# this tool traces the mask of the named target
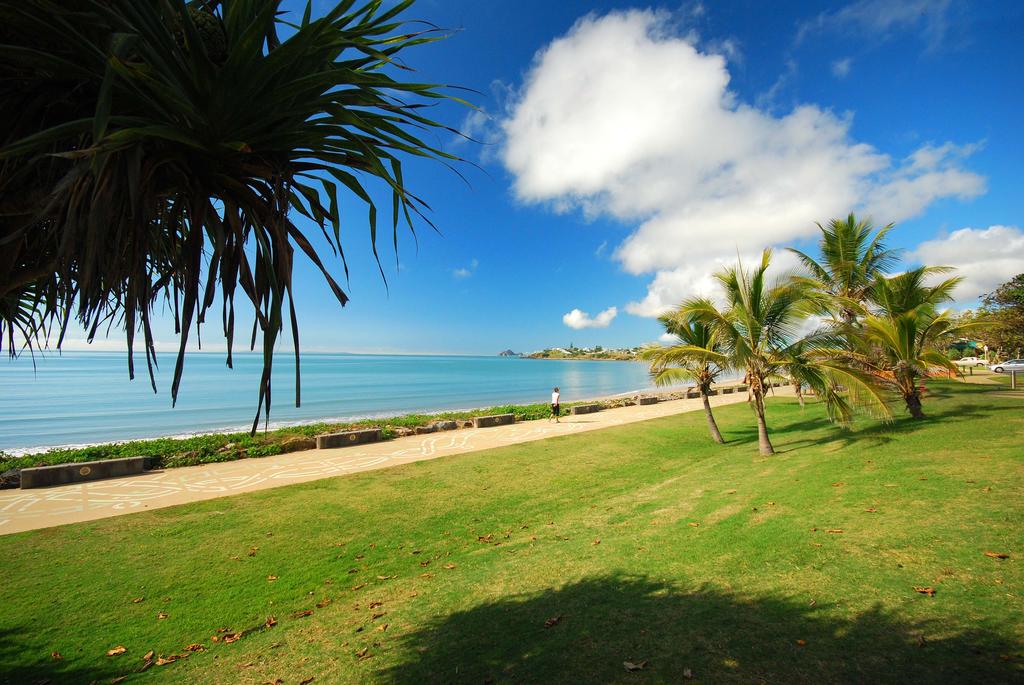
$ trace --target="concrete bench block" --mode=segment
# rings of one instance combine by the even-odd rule
[[[601,410],[602,406],[598,404],[584,404],[571,407],[570,413],[574,415],[593,413]]]
[[[650,396],[646,397],[638,397],[636,401],[636,405],[652,405],[658,403],[659,398],[655,396]]]
[[[714,389],[710,389],[707,393],[708,396],[715,396],[719,394],[719,390],[712,388]]]
[[[453,420],[442,421],[436,422],[432,424],[437,430],[441,431],[454,430],[458,428],[458,423]]]
[[[317,448],[321,449],[336,448],[369,443],[379,441],[381,437],[381,429],[362,429],[322,435],[317,436]]]
[[[690,390],[685,394],[686,399],[695,399],[700,398],[700,393],[696,390]]]
[[[735,387],[735,391],[738,392],[745,392],[749,389],[747,385],[739,385]]]
[[[721,389],[721,394],[725,395],[726,394],[733,394],[735,389],[732,387],[725,387]]]
[[[27,489],[113,478],[141,473],[152,467],[153,458],[141,456],[134,457],[28,468],[20,469],[20,488]]]
[[[474,428],[482,428],[514,424],[515,422],[515,415],[511,413],[477,417],[472,418]]]

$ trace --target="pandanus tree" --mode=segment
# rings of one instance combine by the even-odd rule
[[[819,311],[830,314],[847,325],[855,322],[857,313],[864,304],[869,290],[876,279],[888,273],[899,261],[899,250],[889,248],[885,243],[886,236],[894,226],[890,224],[873,233],[873,227],[868,220],[858,220],[852,212],[846,219],[832,219],[827,225],[817,224],[822,233],[819,241],[820,261],[794,248],[787,248],[794,253],[809,273],[797,279],[808,287],[808,294],[817,303]]]
[[[937,370],[960,373],[937,343],[946,338],[953,337],[973,327],[985,325],[984,321],[960,322],[940,306],[951,299],[951,293],[961,279],[954,277],[932,283],[941,268],[921,267],[890,278],[879,278],[870,289],[869,298],[874,305],[859,312],[859,331],[849,338],[857,343],[854,348],[838,356],[871,376],[877,385],[895,392],[902,400],[911,416],[916,419],[923,418],[921,382]]]
[[[451,99],[442,86],[402,80],[411,70],[401,60],[409,48],[441,38],[434,26],[408,23],[401,17],[412,0],[395,3],[340,1],[323,15],[314,19],[310,2],[298,18],[281,13],[278,0],[23,0],[0,4],[0,258],[0,348],[11,352],[54,338],[59,349],[69,322],[77,321],[91,338],[108,326],[121,327],[127,339],[129,376],[135,376],[132,350],[135,334],[141,332],[151,382],[155,352],[151,320],[154,306],[166,304],[172,310],[179,343],[170,396],[177,398],[187,344],[216,303],[231,366],[237,303],[249,303],[254,317],[249,346],[261,345],[263,364],[254,426],[270,410],[273,349],[286,325],[290,328],[298,368],[299,335],[293,278],[297,251],[319,270],[339,305],[349,299],[331,271],[348,273],[341,237],[344,194],[366,203],[366,219],[349,219],[368,228],[375,258],[382,228],[397,248],[400,223],[409,227],[427,205],[405,185],[402,161],[417,157],[445,161],[454,157],[421,141],[424,134],[446,127],[421,115],[425,104]],[[391,220],[379,225],[374,186],[390,195]],[[301,400],[296,370],[296,404]]]
[[[711,387],[717,378],[725,369],[727,358],[718,342],[716,333],[707,325],[681,314],[677,311],[663,316],[658,319],[673,340],[668,346],[653,345],[642,348],[639,354],[639,358],[650,363],[650,372],[653,382],[659,387],[686,381],[693,381],[702,401],[711,437],[717,443],[721,445],[724,441],[713,414],[709,399]]]
[[[762,455],[774,454],[766,420],[765,399],[773,376],[788,374],[797,381],[809,385],[823,401],[831,419],[843,423],[849,423],[853,409],[849,397],[862,398],[884,411],[881,398],[870,384],[866,374],[845,364],[837,355],[838,336],[826,331],[800,336],[801,326],[811,306],[806,284],[790,277],[769,281],[767,273],[771,260],[772,250],[765,250],[757,267],[749,271],[741,263],[718,272],[715,277],[723,289],[724,305],[720,307],[710,298],[696,298],[684,302],[678,313],[708,327],[723,349],[722,364],[743,371],[749,387],[750,400],[757,422],[759,450]],[[841,386],[847,388],[847,395],[840,391]]]

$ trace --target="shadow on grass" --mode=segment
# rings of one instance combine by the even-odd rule
[[[981,630],[957,631],[950,622],[910,624],[880,606],[851,618],[837,618],[827,610],[786,598],[744,597],[710,589],[684,594],[652,579],[636,577],[598,577],[532,595],[508,598],[439,618],[424,629],[401,636],[402,663],[376,675],[388,684],[522,682],[551,683],[581,682],[624,683],[685,682],[687,668],[696,682],[778,683],[1009,682],[1024,677],[1016,652],[1021,647],[1002,636]],[[638,672],[626,672],[626,662],[645,665]],[[545,627],[545,621],[561,617],[554,626]]]
[[[778,454],[808,446],[831,444],[844,448],[855,444],[864,447],[878,447],[892,442],[897,435],[912,433],[939,423],[950,423],[970,421],[999,412],[1020,410],[1014,406],[972,403],[941,411],[929,411],[927,406],[924,420],[916,420],[907,415],[899,416],[899,406],[894,411],[894,420],[889,423],[875,423],[869,426],[846,429],[829,422],[824,415],[814,418],[786,422],[772,421],[771,412],[768,417],[769,434]],[[743,428],[731,428],[725,431],[728,444],[739,445],[757,443],[758,437],[756,428],[752,426]],[[799,435],[815,431],[828,431],[825,435],[815,438],[790,439],[791,434]],[[820,409],[820,405],[812,401],[806,410]]]
[[[49,655],[42,657],[38,643],[32,640],[30,630],[20,630],[0,629],[0,685],[31,685],[35,683],[46,683],[50,685],[56,685],[64,683],[78,683],[107,682],[116,677],[141,664],[137,655],[129,666],[126,661],[120,671],[113,662],[109,667],[100,668],[76,665],[71,654],[63,655],[63,659],[56,659]]]

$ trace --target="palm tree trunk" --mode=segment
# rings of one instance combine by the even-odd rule
[[[904,399],[908,410],[914,419],[924,419],[925,417],[922,410],[922,404],[919,391],[915,388],[912,392],[904,394]]]
[[[713,415],[708,396],[704,389],[700,389],[700,393],[708,425],[709,430],[714,441],[719,444],[724,444],[724,440],[721,434]]]
[[[754,390],[754,406],[757,417],[759,451],[761,455],[766,456],[776,454],[770,440],[766,423],[763,396],[763,389],[759,387]]]
[[[802,385],[800,381],[794,380],[792,384],[796,396],[802,409],[805,407],[805,403],[804,398],[802,391]]]

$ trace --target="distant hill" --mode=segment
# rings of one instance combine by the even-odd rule
[[[506,357],[520,357],[524,354],[515,352],[510,349],[500,352],[497,356]]]

